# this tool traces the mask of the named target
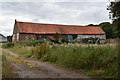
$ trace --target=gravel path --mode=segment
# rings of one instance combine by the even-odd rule
[[[9,60],[14,67],[15,70],[14,73],[18,74],[20,78],[89,78],[89,79],[91,78],[81,73],[77,72],[73,71],[75,70],[65,68],[63,67],[52,64],[39,61],[32,60],[25,58],[24,57],[12,52],[5,49],[2,50],[7,52],[8,52],[8,53],[20,58],[23,60],[26,60],[32,63],[32,64],[36,64],[38,66],[35,68],[31,68],[26,65],[28,64],[15,62],[13,61],[9,58]]]

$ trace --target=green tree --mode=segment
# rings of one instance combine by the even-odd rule
[[[87,24],[89,25],[85,25],[88,26],[99,26],[96,24]]]
[[[99,26],[104,30],[106,34],[106,38],[114,38],[112,27],[112,25],[108,22],[102,22],[104,23],[100,23]]]
[[[120,0],[116,0],[111,2],[110,1],[109,7],[108,5],[107,10],[110,10],[109,15],[110,15],[110,19],[112,19],[113,23],[113,25],[111,26],[113,26],[115,31],[114,34],[118,35],[116,36],[120,38]]]
[[[113,3],[112,1],[108,7],[108,10],[110,10],[109,14],[110,12],[110,17],[113,21],[113,23],[114,29],[116,34],[117,32],[117,37],[120,38],[120,0],[115,0]],[[118,57],[118,70],[120,70],[120,65],[119,67],[120,63],[120,57]],[[119,50],[120,52],[119,46],[120,48],[120,42],[118,45],[118,56],[120,56]],[[120,74],[118,72],[118,80],[120,78]]]
[[[7,40],[8,42],[12,42],[12,36],[8,35],[10,36],[7,36]]]

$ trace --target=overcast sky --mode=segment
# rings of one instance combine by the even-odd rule
[[[20,0],[20,2],[10,2],[10,0],[5,0],[4,2],[0,2],[0,33],[1,33],[6,36],[11,35],[12,35],[15,19],[19,20],[18,21],[30,22],[43,23],[58,24],[62,24],[69,25],[67,24],[74,25],[83,25],[94,24],[98,24],[102,22],[110,22],[111,20],[109,18],[109,11],[106,10],[107,7],[109,3],[109,1],[105,0],[98,0],[98,1],[93,0],[89,1],[91,0],[82,1],[84,0],[79,1],[75,0],[74,2],[72,1],[64,1],[58,2],[58,0],[53,0],[50,2],[49,0],[49,2],[41,0],[40,3],[38,0],[34,0],[34,2],[29,0],[29,1],[24,0]]]

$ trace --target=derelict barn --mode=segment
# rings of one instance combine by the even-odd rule
[[[23,22],[17,21],[15,20],[14,28],[13,33],[12,42],[14,42],[26,40],[33,38],[36,38],[34,39],[40,40],[45,38],[49,38],[51,40],[55,40],[54,34],[55,35],[57,33],[61,35],[61,37],[62,37],[68,40],[68,41],[72,41],[73,40],[73,36],[76,35],[77,35],[77,38],[87,38],[91,37],[96,38],[105,39],[106,37],[105,32],[99,27],[83,26],[67,25],[50,24],[34,23],[27,22]]]

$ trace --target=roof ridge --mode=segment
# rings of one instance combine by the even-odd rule
[[[53,34],[57,32],[57,33],[64,34],[105,34],[105,32],[100,28],[102,27],[88,26],[84,26],[70,25],[64,25],[54,24],[50,24],[38,23],[26,22],[16,21],[15,24],[17,24],[20,31],[20,33],[28,33],[43,34]]]
[[[52,25],[56,26],[60,26],[63,27],[61,26],[65,27],[63,26],[70,27],[100,27],[98,26],[86,26],[74,25],[70,25],[58,24],[53,24],[47,23],[49,24],[45,23],[40,23],[28,22],[16,21],[17,22],[23,23],[34,24],[47,25],[49,25],[54,26]]]
[[[4,35],[0,33],[1,36],[5,37],[7,36],[4,36]]]

